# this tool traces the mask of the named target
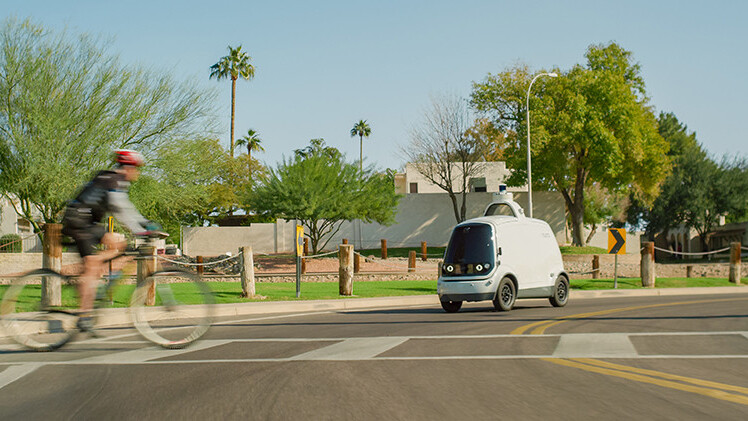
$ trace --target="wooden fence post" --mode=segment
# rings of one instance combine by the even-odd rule
[[[239,248],[242,256],[241,285],[242,289],[241,298],[253,298],[256,294],[254,268],[252,246],[246,246]]]
[[[410,250],[409,252],[408,267],[408,272],[415,272],[416,268],[416,251],[414,250]]]
[[[687,278],[691,278],[692,276],[693,265],[687,265],[686,268],[686,276]]]
[[[342,244],[346,245],[348,244],[348,240],[347,238],[343,238],[342,240]]]
[[[741,284],[741,242],[732,242],[731,245],[730,259],[729,274],[729,282],[734,283],[737,285]]]
[[[597,280],[600,276],[600,256],[598,255],[593,255],[592,264],[592,278]]]
[[[62,224],[45,224],[43,228],[44,232],[43,246],[42,267],[56,272],[60,272],[62,267],[62,253],[61,236]],[[61,290],[60,279],[55,277],[42,277],[42,287],[41,296],[43,305],[57,306],[61,306]]]
[[[427,261],[427,242],[423,241],[422,243],[421,241],[421,247],[422,261]]]
[[[198,256],[197,255],[196,260],[199,265],[196,267],[197,273],[200,276],[202,276],[204,271],[204,266],[202,265],[203,261],[203,256]]]
[[[142,259],[138,260],[137,269],[137,282],[140,287],[146,280],[156,269],[156,254],[157,252],[156,247],[149,247],[143,246],[144,251],[141,255]],[[145,305],[155,305],[155,279],[154,282],[148,285],[148,288],[146,292],[146,298]]]
[[[354,273],[359,273],[360,271],[360,255],[354,251]]]
[[[654,288],[656,276],[655,271],[654,246],[654,242],[644,242],[641,254],[641,263],[640,270],[641,274],[642,286],[646,288]]]
[[[388,259],[387,258],[387,240],[385,239],[381,239],[381,258],[384,260]]]
[[[354,273],[353,262],[354,251],[352,245],[342,244],[339,247],[339,294],[345,296],[352,296],[352,282]]]

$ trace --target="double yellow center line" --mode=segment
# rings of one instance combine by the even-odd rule
[[[547,329],[569,320],[589,318],[599,316],[628,311],[638,310],[651,308],[683,305],[741,300],[739,299],[731,298],[729,299],[721,299],[701,300],[667,303],[646,305],[618,308],[604,310],[600,311],[577,314],[559,317],[555,319],[544,320],[528,324],[517,328],[510,332],[510,334],[517,335],[524,335],[528,330],[533,329],[528,334],[535,335],[544,334]]]
[[[543,358],[542,360],[559,365],[580,369],[599,374],[607,375],[692,393],[748,406],[748,388],[671,374],[652,370],[633,367],[587,358],[572,358],[568,359],[554,358]],[[516,335],[524,335],[527,331],[531,335],[542,335],[549,328],[570,320],[581,319],[611,314],[620,312],[671,306],[741,300],[746,298],[737,299],[736,298],[724,299],[699,300],[618,308],[559,317],[555,319],[544,320],[528,324],[515,329],[510,333]]]
[[[621,365],[599,360],[583,358],[573,359],[543,358],[543,360],[559,365],[576,368],[592,372],[665,387],[678,390],[702,395],[748,406],[748,388],[681,376],[645,369]]]

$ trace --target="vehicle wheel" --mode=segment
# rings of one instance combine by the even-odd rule
[[[41,290],[42,281],[48,284],[59,284],[61,289],[68,284],[67,278],[53,271],[42,269],[32,272],[14,280],[4,294],[0,303],[0,323],[6,332],[18,343],[30,349],[38,351],[50,351],[60,348],[69,341],[78,331],[77,326],[78,316],[75,311],[77,304],[73,295],[63,294],[61,306],[52,306],[44,304],[41,297]]]
[[[154,273],[140,285],[137,286],[131,300],[131,312],[135,328],[148,340],[165,348],[176,349],[185,347],[199,338],[208,330],[212,321],[214,298],[209,286],[194,274],[179,270],[168,270]],[[153,301],[153,305],[148,304],[149,293]]]
[[[441,304],[444,310],[448,313],[455,313],[459,311],[463,303],[462,301],[441,301]]]
[[[554,295],[549,298],[550,303],[555,307],[561,307],[565,306],[568,301],[569,293],[569,282],[567,278],[563,275],[559,275],[555,283],[554,290]]]
[[[516,300],[516,290],[514,284],[510,278],[504,277],[499,284],[496,296],[492,302],[497,311],[511,311]]]

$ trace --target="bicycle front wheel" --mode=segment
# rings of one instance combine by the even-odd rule
[[[196,275],[185,271],[177,270],[158,271],[136,287],[131,300],[131,309],[134,325],[143,337],[165,348],[183,348],[198,339],[208,330],[212,321],[214,298],[209,286]]]
[[[67,284],[67,278],[51,270],[39,269],[14,280],[3,295],[0,305],[0,323],[7,334],[20,344],[30,349],[38,351],[50,351],[60,348],[69,341],[78,332],[77,325],[78,316],[74,311],[76,307],[74,297],[72,302],[69,294],[62,294],[57,297],[43,300],[42,292],[45,287],[62,292],[62,286]]]

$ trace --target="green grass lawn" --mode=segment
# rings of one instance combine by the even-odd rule
[[[591,246],[578,247],[576,246],[560,246],[561,253],[566,255],[573,254],[607,254],[607,250],[603,248]]]
[[[262,300],[240,298],[241,288],[239,282],[208,282],[215,295],[216,303],[234,303],[264,301],[282,301],[336,299],[347,298],[338,295],[338,282],[301,282],[301,297],[297,299],[295,293],[295,283],[256,283],[256,293],[266,297]],[[420,281],[353,281],[353,298],[419,295],[436,295],[436,280]],[[658,278],[655,283],[657,288],[708,287],[735,286],[723,278]],[[571,281],[571,290],[600,290],[613,288],[613,279],[585,279]],[[199,303],[197,291],[188,284],[170,284],[175,295],[179,301],[189,304]],[[37,285],[24,287],[24,294],[20,301],[22,310],[31,309],[39,300],[41,288]],[[115,289],[113,307],[127,307],[135,285],[122,285]],[[77,296],[73,287],[64,284],[62,292],[63,306],[70,308],[77,307]],[[641,282],[639,278],[618,278],[618,289],[641,289]],[[0,284],[0,293],[4,293],[9,286]],[[744,278],[742,282],[744,286],[748,284],[748,278]]]
[[[736,286],[725,278],[656,278],[655,285],[656,288],[675,288],[698,287],[711,287]],[[589,290],[612,289],[614,285],[613,278],[607,279],[581,279],[571,280],[571,286],[572,290]],[[618,278],[618,289],[642,289],[641,278]],[[745,287],[748,283],[748,278],[743,278],[740,285]]]

